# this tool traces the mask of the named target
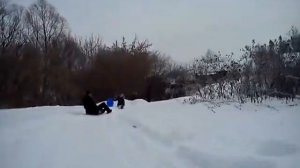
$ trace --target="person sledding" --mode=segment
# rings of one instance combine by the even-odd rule
[[[117,101],[117,106],[119,109],[123,109],[125,105],[125,98],[124,94],[120,94],[119,96],[114,99]]]
[[[97,105],[93,99],[91,94],[90,91],[86,91],[85,95],[82,100],[83,105],[85,109],[87,115],[98,115],[102,114],[106,112],[107,114],[113,111],[104,103],[103,102],[98,105]]]

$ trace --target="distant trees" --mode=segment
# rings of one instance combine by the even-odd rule
[[[242,57],[238,60],[232,59],[232,55],[228,55],[224,57],[220,54],[216,54],[209,50],[206,55],[200,59],[196,59],[193,64],[191,70],[195,77],[195,83],[199,86],[195,93],[198,100],[204,99],[227,98],[225,99],[237,97],[242,102],[246,101],[246,98],[250,98],[251,102],[260,102],[269,96],[290,99],[294,99],[296,94],[300,94],[300,49],[300,36],[296,28],[292,27],[289,33],[291,36],[284,40],[280,35],[278,39],[270,40],[268,44],[258,44],[253,40],[251,45],[244,46]],[[192,99],[193,103],[196,99]]]
[[[66,20],[59,14],[55,8],[45,0],[38,0],[26,9],[22,7],[12,4],[8,1],[0,0],[0,40],[1,44],[0,61],[0,107],[18,107],[27,106],[60,104],[65,105],[81,103],[81,97],[83,92],[87,89],[91,90],[94,94],[95,98],[100,101],[124,92],[127,98],[144,98],[150,101],[164,99],[166,83],[164,77],[170,69],[171,63],[170,58],[150,49],[151,45],[147,40],[140,41],[136,38],[131,42],[126,41],[125,37],[122,38],[121,42],[117,41],[111,46],[106,46],[100,37],[95,35],[85,38],[72,37],[69,32]]]
[[[18,81],[17,75],[20,67],[16,67],[20,61],[18,61],[19,51],[22,45],[21,38],[21,21],[23,9],[19,6],[10,4],[7,0],[0,0],[0,44],[1,48],[0,57],[0,99],[4,101],[8,101],[4,98],[11,97],[19,88],[15,85]]]
[[[299,38],[299,33],[298,35],[297,30],[293,27],[290,31],[295,32],[287,39],[284,41],[280,35],[278,39],[270,40],[268,45],[264,44],[265,45],[256,44],[254,40],[251,46],[246,46],[245,49],[244,59],[245,61],[245,70],[244,76],[250,79],[243,81],[243,83],[249,88],[244,91],[245,92],[252,97],[262,97],[262,95],[268,95],[280,97],[290,98],[294,98],[295,94],[299,94],[300,75],[298,70],[299,68],[300,54],[298,50],[300,43],[295,43],[295,39]]]
[[[7,52],[13,52],[11,51],[7,51],[7,49],[13,47],[13,45],[16,44],[21,43],[20,39],[21,35],[21,21],[23,12],[23,8],[17,5],[13,5],[9,4],[6,0],[0,0],[0,35],[1,53],[4,54]],[[18,47],[19,46],[14,46],[14,47]]]
[[[84,80],[87,81],[85,88],[90,88],[95,91],[95,96],[102,100],[108,97],[123,93],[130,98],[140,97],[141,98],[146,98],[149,100],[162,99],[164,96],[164,92],[163,88],[159,90],[152,89],[159,82],[152,79],[163,76],[163,67],[157,64],[164,62],[166,63],[168,59],[162,56],[160,56],[158,52],[154,52],[149,49],[151,45],[148,41],[139,41],[136,37],[130,44],[123,38],[121,43],[117,41],[110,47],[100,45],[91,60],[91,66],[87,70]],[[157,95],[157,97],[149,98],[149,94]]]
[[[76,85],[75,75],[82,66],[82,58],[81,50],[76,40],[67,35],[66,21],[56,10],[53,6],[44,0],[38,0],[27,9],[10,3],[8,1],[0,0],[0,26],[1,30],[0,35],[1,44],[0,65],[0,106],[25,106],[34,105],[57,104],[73,104],[75,99],[74,93],[77,93],[78,88],[73,85]]]
[[[65,35],[66,26],[66,22],[64,18],[58,13],[54,7],[45,0],[37,0],[37,2],[33,4],[26,10],[24,18],[24,25],[25,29],[24,34],[26,35],[26,39],[28,40],[38,48],[42,50],[44,54],[48,53],[49,48],[52,44],[53,43],[64,35]]]
[[[237,84],[240,77],[239,68],[240,68],[238,62],[232,58],[233,54],[222,56],[220,52],[217,54],[210,50],[208,50],[205,56],[201,58],[194,61],[191,68],[191,72],[193,73],[194,81],[197,86],[196,89],[196,96],[200,99],[217,99],[224,98],[226,99],[231,98],[237,95]]]
[[[63,105],[80,104],[83,92],[87,89],[91,90],[98,101],[124,93],[128,99],[142,98],[149,101],[153,101],[195,94],[201,99],[229,99],[238,97],[240,101],[244,101],[249,96],[253,102],[261,101],[266,96],[272,96],[292,98],[300,92],[299,86],[300,80],[300,36],[296,27],[290,28],[288,40],[281,37],[262,45],[255,43],[245,47],[241,60],[233,59],[233,54],[224,56],[209,50],[204,57],[197,59],[190,65],[179,65],[172,61],[170,57],[152,49],[150,41],[140,40],[136,37],[131,41],[127,41],[125,37],[109,46],[105,44],[99,36],[92,35],[85,38],[73,37],[70,33],[66,19],[50,4],[45,0],[38,0],[27,8],[12,4],[6,0],[0,0],[0,107],[16,107],[59,104]]]

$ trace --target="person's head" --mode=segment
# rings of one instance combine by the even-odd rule
[[[91,96],[91,92],[88,90],[86,90],[86,95]]]
[[[120,97],[124,98],[125,97],[123,93],[122,94],[121,92]]]

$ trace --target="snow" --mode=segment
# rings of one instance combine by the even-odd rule
[[[261,104],[254,104],[248,103],[240,105],[235,102],[208,102],[193,104],[182,103],[184,98],[149,103],[143,100],[127,101],[125,109],[121,110],[114,107],[112,113],[99,116],[86,116],[82,106],[76,106],[68,107],[64,106],[40,107],[17,109],[8,109],[0,110],[0,168],[80,168],[84,167],[91,168],[107,167],[111,168],[130,168],[134,167],[153,168],[251,168],[277,168],[281,167],[290,168],[299,167],[300,155],[300,111],[299,100],[287,104],[283,101],[277,100],[270,100]]]

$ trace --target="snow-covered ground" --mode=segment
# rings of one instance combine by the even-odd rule
[[[171,100],[149,103],[142,100],[128,101],[124,110],[113,108],[113,113],[99,116],[84,116],[84,110],[81,106],[67,107],[56,106],[52,107],[41,107],[18,109],[0,110],[0,168],[97,168],[101,167],[110,168],[236,168],[300,168],[300,100],[286,104],[284,101],[275,100],[257,104],[246,103],[241,106],[237,103],[202,103],[191,105],[182,103],[183,98]]]

